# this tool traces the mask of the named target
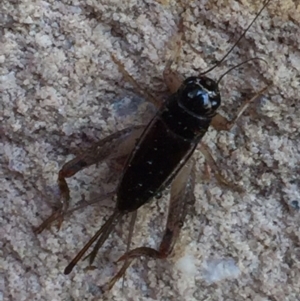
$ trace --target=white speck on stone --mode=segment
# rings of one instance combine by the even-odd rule
[[[64,133],[68,136],[70,136],[73,132],[73,127],[68,123],[64,123],[62,129]]]
[[[213,283],[221,281],[225,279],[231,278],[236,278],[240,275],[240,270],[233,258],[229,258],[225,259],[213,259],[206,261],[203,265],[204,271],[203,275],[206,282],[210,284]]]
[[[23,21],[24,24],[32,24],[33,22],[32,18],[29,16],[27,16]]]
[[[193,256],[190,254],[186,254],[186,255],[180,258],[177,262],[175,266],[179,271],[185,274],[194,275],[196,274],[197,268],[196,270],[195,260],[194,256]]]
[[[9,72],[11,73],[5,74],[0,76],[0,90],[2,91],[6,89],[11,89],[15,88],[16,84],[16,80],[14,72]]]
[[[38,33],[37,35],[36,33],[35,39],[38,44],[43,47],[48,47],[52,45],[52,41],[49,36],[44,34]]]

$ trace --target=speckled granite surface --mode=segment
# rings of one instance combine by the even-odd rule
[[[221,85],[223,100],[221,111],[229,115],[236,111],[242,100],[272,81],[274,85],[259,102],[253,104],[231,133],[210,130],[205,139],[225,176],[245,188],[246,194],[242,194],[218,187],[213,179],[209,184],[203,185],[200,180],[196,186],[196,209],[186,222],[172,257],[166,261],[138,261],[128,270],[123,293],[120,280],[110,293],[102,295],[99,287],[109,280],[118,268],[113,263],[125,250],[128,221],[119,227],[101,250],[92,270],[86,270],[87,262],[80,262],[77,268],[67,277],[62,272],[66,265],[100,226],[112,210],[113,201],[85,208],[66,218],[59,233],[55,227],[37,236],[31,230],[50,214],[52,205],[57,199],[56,177],[60,167],[68,160],[100,138],[132,124],[145,123],[154,111],[123,78],[117,67],[110,58],[110,53],[114,53],[140,85],[157,97],[161,97],[166,88],[162,79],[162,73],[168,54],[167,45],[177,28],[178,19],[184,8],[183,16],[186,36],[177,69],[185,77],[206,69],[223,56],[249,23],[259,9],[262,1],[153,1],[119,1],[103,0],[75,1],[3,0],[0,4],[0,179],[1,215],[0,300],[65,300],[222,300],[289,301],[300,300],[300,250],[299,213],[290,206],[297,207],[300,201],[299,184],[299,133],[300,123],[298,106],[300,59],[300,4],[297,0],[272,1],[226,62],[209,76],[216,78],[234,64],[255,56],[263,57],[269,64],[253,63],[234,71],[224,78]],[[166,202],[158,206],[156,200],[140,210],[135,230],[133,245],[158,246],[164,228],[166,207]],[[69,180],[73,205],[84,196],[89,201],[114,187],[108,182],[109,165],[103,164],[85,170]],[[203,157],[196,151],[197,169],[203,172]],[[188,43],[201,53],[194,53]]]

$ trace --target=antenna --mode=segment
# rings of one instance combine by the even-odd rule
[[[226,74],[227,75],[230,71],[231,71],[251,61],[258,60],[262,61],[267,65],[268,65],[267,61],[265,59],[257,57],[253,57],[255,58],[251,58],[240,63],[228,69],[225,73],[221,75],[217,82],[217,86]]]
[[[224,57],[213,66],[204,72],[199,74],[201,75],[200,76],[204,75],[208,73],[214,69],[222,63],[228,56],[240,41],[245,35],[250,28],[260,15],[265,8],[271,1],[272,0],[267,0],[264,4],[263,6],[252,21],[244,31],[242,35],[239,38],[229,50]],[[221,76],[221,78],[226,74],[225,72],[225,74]],[[250,60],[243,62],[245,63],[249,61]],[[242,65],[240,64],[235,67]],[[231,69],[228,70],[232,70],[232,67]],[[219,80],[218,83],[220,80],[219,78]]]

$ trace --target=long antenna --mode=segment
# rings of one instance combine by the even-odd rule
[[[223,77],[233,70],[251,61],[258,60],[262,61],[263,62],[267,65],[268,65],[267,61],[265,59],[257,57],[253,57],[255,58],[251,58],[244,61],[228,69],[225,73],[221,75],[217,82],[218,85],[220,82],[223,78]]]
[[[244,31],[243,33],[230,49],[223,58],[219,61],[213,66],[204,72],[199,74],[201,75],[200,76],[210,72],[211,71],[221,64],[228,56],[240,41],[245,35],[250,28],[260,15],[265,8],[271,1],[272,0],[267,0],[264,4],[263,6],[252,21]]]

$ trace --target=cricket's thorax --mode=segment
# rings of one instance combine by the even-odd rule
[[[141,137],[126,166],[117,192],[118,208],[120,210],[134,211],[158,194],[168,185],[187,160],[192,154],[196,146],[199,142],[206,132],[216,109],[220,103],[220,98],[218,92],[211,92],[204,88],[201,79],[192,77],[186,80],[177,92],[172,95],[150,123]]]

